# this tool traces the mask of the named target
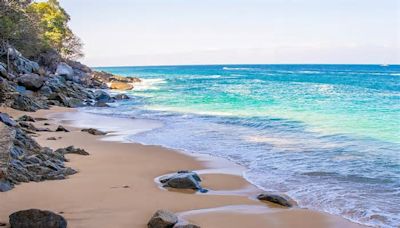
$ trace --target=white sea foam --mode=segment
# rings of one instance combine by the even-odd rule
[[[134,85],[134,90],[137,91],[155,90],[157,90],[159,89],[158,85],[166,83],[166,79],[156,78],[154,79],[141,79],[141,82],[136,83],[132,84]]]

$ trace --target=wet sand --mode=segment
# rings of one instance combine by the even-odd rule
[[[80,172],[62,181],[48,181],[37,183],[25,183],[8,192],[0,193],[0,222],[8,222],[8,216],[15,211],[32,208],[44,209],[61,213],[67,219],[69,227],[145,227],[149,219],[156,210],[165,209],[178,213],[180,217],[202,227],[214,227],[218,228],[231,227],[360,227],[359,225],[348,221],[342,218],[310,210],[296,208],[288,209],[272,204],[267,204],[254,199],[261,190],[247,182],[240,174],[240,168],[228,162],[210,162],[208,157],[195,157],[182,153],[157,146],[149,146],[132,143],[105,140],[107,136],[94,136],[87,133],[81,132],[79,128],[70,126],[77,121],[63,121],[61,113],[75,112],[75,109],[54,108],[27,114],[36,117],[50,117],[49,121],[35,122],[35,126],[42,127],[45,122],[50,123],[50,128],[54,130],[60,123],[72,132],[40,132],[40,136],[35,138],[41,145],[55,149],[72,145],[84,149],[89,152],[91,156],[67,155],[70,160],[66,165]],[[179,170],[193,170],[198,171],[203,179],[202,186],[210,190],[208,194],[195,193],[188,191],[172,191],[161,188],[154,180],[158,177]],[[119,126],[121,120],[132,126],[138,125],[131,119],[111,119],[112,123]],[[22,112],[1,108],[0,111],[7,112],[15,117],[22,115]],[[52,137],[63,137],[55,141],[50,141],[45,139]],[[101,130],[102,122],[94,120]],[[228,170],[237,170],[232,172]]]

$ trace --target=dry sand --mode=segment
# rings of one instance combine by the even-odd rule
[[[7,222],[10,214],[19,210],[32,208],[45,209],[60,213],[67,219],[69,227],[144,227],[154,212],[159,209],[165,209],[178,213],[181,217],[204,228],[242,227],[308,227],[361,227],[339,217],[304,209],[287,209],[257,201],[253,198],[261,191],[238,175],[219,173],[210,168],[209,163],[181,153],[156,146],[146,146],[132,143],[114,142],[101,140],[103,136],[93,136],[67,124],[63,123],[72,132],[41,132],[40,136],[36,138],[41,145],[55,149],[72,145],[87,150],[91,156],[67,155],[70,160],[66,165],[79,171],[79,173],[61,181],[48,181],[37,183],[25,183],[8,192],[0,193],[0,222]],[[199,170],[203,179],[202,185],[212,191],[206,194],[178,191],[170,191],[160,188],[155,181],[156,177],[183,169],[187,170]],[[59,107],[28,114],[35,117],[45,117],[55,113],[76,111]],[[60,122],[56,118],[48,121],[36,122],[35,126],[42,126],[46,122],[51,123],[50,128],[55,129]],[[7,112],[15,117],[22,115],[22,112],[2,108],[0,111]],[[46,140],[50,136],[63,137],[55,141]],[[220,163],[221,168],[226,168],[227,162]]]

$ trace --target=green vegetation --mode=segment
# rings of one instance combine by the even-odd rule
[[[82,56],[82,43],[78,37],[74,35],[68,25],[70,18],[66,11],[62,8],[57,0],[50,0],[43,2],[31,2],[31,0],[0,0],[0,40],[3,44],[8,43],[14,46],[21,51],[24,55],[33,57],[47,50],[56,50],[63,57],[67,59],[76,59]]]

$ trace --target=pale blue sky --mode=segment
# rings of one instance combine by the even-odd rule
[[[71,26],[74,32],[81,37],[85,45],[84,51],[86,56],[82,61],[92,66],[133,65],[172,65],[179,64],[292,63],[400,63],[400,0],[394,0],[212,0],[60,0],[63,6],[72,17]]]

